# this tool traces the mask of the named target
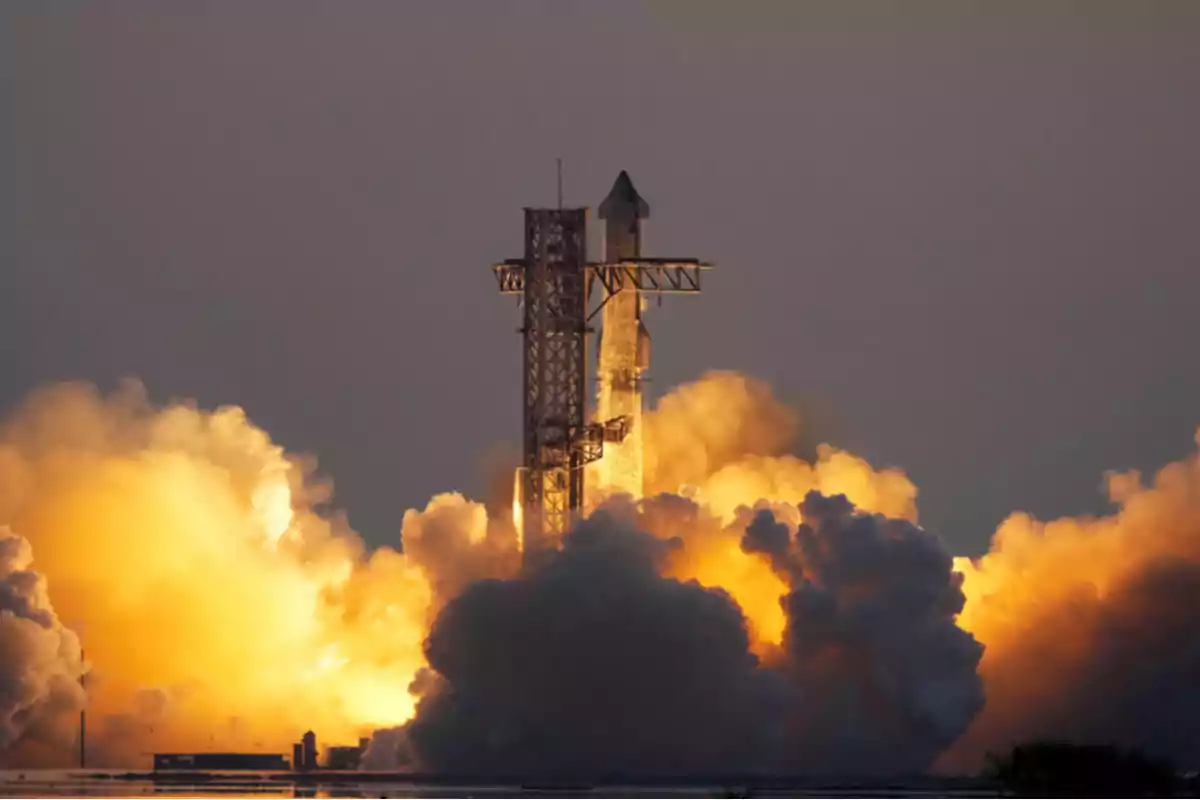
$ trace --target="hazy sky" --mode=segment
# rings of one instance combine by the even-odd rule
[[[142,378],[155,398],[194,397],[204,405],[238,403],[288,449],[316,453],[356,527],[375,543],[395,540],[402,511],[440,490],[479,488],[481,455],[519,436],[520,353],[515,302],[498,296],[487,265],[521,250],[521,206],[554,202],[554,157],[565,158],[566,201],[597,206],[618,170],[627,168],[654,210],[647,236],[651,254],[703,256],[720,264],[702,298],[675,298],[652,314],[655,392],[714,368],[735,368],[766,379],[813,414],[816,435],[908,472],[919,485],[923,521],[960,552],[980,551],[998,520],[1015,508],[1047,515],[1103,510],[1102,470],[1155,465],[1188,452],[1200,413],[1195,314],[1200,274],[1200,2],[1181,0],[775,2],[498,0],[406,2],[5,2],[0,5],[0,264],[0,403],[7,405],[49,380]]]

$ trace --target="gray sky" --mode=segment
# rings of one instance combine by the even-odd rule
[[[1103,469],[1153,466],[1188,452],[1200,411],[1194,308],[1200,292],[1200,4],[1194,0],[719,2],[712,0],[393,2],[8,2],[0,6],[0,227],[0,403],[10,404],[39,383],[80,377],[111,387],[120,375],[138,375],[157,399],[192,396],[206,406],[236,402],[289,449],[316,453],[356,527],[374,543],[394,540],[403,509],[441,490],[478,488],[480,456],[519,435],[520,354],[515,303],[497,296],[488,264],[520,251],[521,205],[554,202],[554,157],[566,159],[566,201],[597,206],[619,168],[628,169],[653,208],[647,248],[659,255],[698,255],[720,263],[702,298],[677,298],[651,315],[657,391],[712,368],[736,368],[769,380],[813,414],[818,435],[908,472],[919,485],[923,521],[960,552],[976,552],[1010,509],[1049,515],[1104,509],[1098,488]]]

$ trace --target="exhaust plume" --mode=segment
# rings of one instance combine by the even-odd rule
[[[563,549],[538,573],[515,580],[478,582],[448,604],[431,631],[425,651],[437,675],[427,687],[407,736],[416,763],[435,771],[502,776],[598,776],[609,772],[678,774],[702,772],[717,764],[750,768],[770,749],[768,720],[779,702],[776,686],[755,668],[739,610],[723,593],[659,577],[656,567],[671,545],[619,524],[601,511],[566,535]]]
[[[476,582],[444,608],[426,643],[431,673],[423,681],[416,719],[401,731],[388,731],[376,740],[398,750],[388,764],[411,762],[426,770],[456,774],[585,778],[737,772],[893,773],[922,771],[964,728],[983,701],[976,668],[981,648],[953,622],[964,600],[950,558],[935,538],[905,521],[861,514],[842,496],[826,499],[814,491],[794,508],[803,523],[795,532],[763,510],[748,527],[736,524],[723,528],[690,500],[664,496],[648,502],[644,516],[628,501],[603,508],[572,530],[548,563],[520,579]],[[668,577],[702,520],[702,537],[722,536],[758,560],[764,538],[772,543],[765,566],[783,589],[775,598],[785,617],[784,644],[762,659],[753,654],[743,610],[722,588]],[[649,527],[674,530],[671,536],[640,532]]]
[[[980,670],[987,684],[988,704],[967,735],[943,758],[943,769],[974,768],[988,750],[1003,751],[1018,741],[1055,739],[1136,747],[1173,760],[1182,767],[1195,768],[1200,740],[1200,695],[1194,685],[1200,671],[1200,484],[1200,458],[1195,454],[1161,469],[1150,486],[1144,486],[1137,472],[1109,474],[1107,491],[1118,512],[1100,518],[1066,518],[1043,523],[1021,514],[1012,516],[997,530],[989,553],[976,561],[959,560],[968,601],[960,622],[988,646]]]
[[[773,507],[794,524],[799,521],[798,503],[813,489],[829,496],[841,494],[863,510],[916,522],[916,488],[899,469],[874,470],[865,460],[827,445],[820,445],[816,462],[811,464],[790,453],[800,431],[799,415],[776,400],[766,383],[731,372],[709,372],[696,381],[673,389],[645,417],[647,497],[663,493],[682,495],[695,501],[689,546],[671,560],[668,573],[681,579],[694,579],[706,586],[720,586],[730,593],[749,618],[753,647],[760,655],[781,644],[785,622],[780,600],[788,588],[765,560],[742,552],[739,536],[731,536],[723,529],[755,506]],[[650,519],[651,531],[663,532],[657,520]]]
[[[826,497],[811,491],[800,506],[802,522],[792,538],[769,511],[761,511],[747,529],[745,547],[765,553],[776,570],[787,573],[792,591],[784,601],[788,624],[783,642],[790,676],[806,690],[805,722],[794,745],[807,769],[833,769],[846,774],[900,774],[925,770],[948,743],[953,743],[984,704],[983,686],[976,672],[983,648],[954,622],[964,603],[961,580],[940,540],[908,521],[858,513],[844,496]]]
[[[302,730],[315,725],[330,739],[348,741],[383,724],[403,722],[413,711],[406,685],[424,662],[420,649],[434,595],[424,572],[387,547],[369,555],[342,518],[319,511],[331,493],[304,461],[288,456],[234,407],[206,413],[181,403],[156,412],[137,385],[129,384],[107,399],[85,385],[61,386],[35,393],[0,432],[0,519],[28,539],[5,538],[3,649],[5,736],[10,744],[37,725],[79,707],[79,643],[53,616],[43,583],[26,570],[31,553],[48,580],[57,613],[87,632],[89,716],[93,722],[89,756],[95,764],[138,764],[147,750],[211,749],[217,736],[226,741],[234,718],[247,747],[283,752]]]
[[[1016,514],[997,530],[990,553],[977,561],[951,559],[938,538],[917,526],[916,489],[905,475],[824,445],[810,464],[790,452],[800,421],[762,383],[730,373],[714,373],[670,393],[644,417],[647,496],[605,496],[545,563],[524,569],[502,490],[484,506],[451,492],[403,515],[398,545],[368,552],[342,516],[328,510],[331,488],[306,460],[288,455],[237,408],[152,407],[134,383],[107,397],[84,385],[65,385],[34,393],[0,430],[0,557],[0,748],[11,765],[73,761],[81,674],[86,666],[91,762],[136,767],[146,751],[236,749],[284,752],[301,731],[314,727],[326,742],[348,742],[376,730],[363,765],[513,775],[746,771],[865,774],[977,769],[985,752],[1035,737],[1141,746],[1189,765],[1200,739],[1196,721],[1200,584],[1200,455],[1169,465],[1146,487],[1135,473],[1110,475],[1113,516],[1043,522]],[[88,665],[81,664],[78,632],[85,632]]]
[[[672,390],[645,417],[647,497],[662,493],[677,493],[695,499],[726,522],[731,521],[740,506],[752,506],[758,501],[795,503],[813,488],[825,494],[846,494],[856,505],[882,514],[917,521],[916,488],[900,470],[888,469],[877,472],[864,460],[828,445],[819,445],[817,462],[810,464],[792,453],[800,431],[799,415],[778,401],[764,382],[730,372],[709,372],[700,379]]]

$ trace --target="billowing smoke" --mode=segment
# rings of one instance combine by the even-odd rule
[[[1001,751],[1016,741],[1045,738],[1140,747],[1190,768],[1200,767],[1200,696],[1195,679],[1200,673],[1200,458],[1195,455],[1162,469],[1148,488],[1136,473],[1109,475],[1109,493],[1119,509],[1113,516],[1038,522],[1022,514],[1009,518],[997,532],[990,552],[975,563],[961,562],[969,601],[961,622],[988,646],[981,668],[988,690],[988,704],[966,737],[947,753],[942,766],[950,770],[976,767],[987,750]]]
[[[899,470],[878,470],[852,454],[822,445],[811,464],[791,453],[799,422],[760,382],[717,372],[671,393],[645,417],[647,497],[610,497],[536,570],[522,572],[514,531],[500,500],[488,507],[449,493],[405,514],[396,547],[368,552],[341,515],[327,511],[332,492],[307,461],[287,454],[235,407],[206,412],[181,403],[155,410],[135,384],[107,397],[77,384],[37,392],[0,430],[0,568],[0,748],[11,765],[72,757],[85,645],[91,763],[136,766],[148,750],[237,749],[279,752],[310,726],[332,745],[376,730],[364,766],[539,775],[758,771],[855,774],[977,768],[985,752],[1039,736],[1134,745],[1190,763],[1200,741],[1196,600],[1200,602],[1200,457],[1169,465],[1148,488],[1133,474],[1111,476],[1114,516],[1041,523],[1018,514],[997,531],[991,553],[976,562],[951,559],[936,536],[917,527],[916,488]]]
[[[804,720],[793,745],[806,768],[833,767],[844,774],[912,772],[925,769],[944,747],[955,740],[983,705],[983,687],[976,671],[983,647],[954,623],[964,604],[960,575],[952,571],[952,560],[938,539],[905,520],[856,513],[844,496],[828,498],[811,491],[799,508],[803,520],[794,537],[767,511],[760,512],[747,529],[745,547],[765,553],[776,569],[787,573],[792,591],[786,598],[785,669],[805,692]]]
[[[799,519],[796,503],[814,489],[828,496],[842,494],[862,510],[916,522],[916,488],[899,469],[874,470],[864,459],[822,444],[813,464],[791,454],[799,431],[799,418],[773,396],[767,384],[735,373],[715,372],[670,391],[646,417],[647,497],[678,493],[696,502],[690,511],[677,502],[668,505],[687,517],[688,547],[671,558],[667,574],[682,579],[694,579],[707,586],[720,586],[731,594],[749,619],[753,650],[761,655],[781,644],[785,621],[780,599],[788,588],[765,559],[742,551],[739,536],[730,536],[725,527],[745,518],[746,507],[766,504],[795,524]],[[644,510],[649,531],[666,535],[664,526],[679,524],[658,500]]]
[[[51,605],[45,579],[38,573],[31,570],[32,550],[27,540],[14,534],[6,527],[0,527],[0,752],[28,735],[52,743],[72,740],[70,722],[83,705],[83,690],[79,683],[83,668],[79,642],[75,634],[62,626]]]
[[[756,666],[739,609],[724,593],[660,577],[656,568],[670,545],[620,524],[601,512],[569,533],[560,554],[535,574],[514,580],[476,582],[446,607],[430,634],[426,653],[439,678],[429,687],[407,736],[418,763],[439,771],[536,776],[600,775],[610,772],[676,774],[703,772],[717,766],[749,769],[772,752],[770,717],[789,697]]]
[[[478,582],[448,604],[432,629],[426,651],[434,675],[425,681],[415,721],[387,741],[423,769],[456,773],[577,777],[772,772],[909,773],[922,771],[964,728],[982,703],[978,644],[953,623],[963,599],[949,556],[936,539],[906,521],[859,514],[844,497],[825,498],[813,491],[795,510],[803,525],[793,530],[763,510],[748,527],[732,524],[718,534],[751,553],[764,549],[786,592],[775,598],[787,617],[783,645],[762,661],[753,653],[744,614],[722,588],[666,577],[706,512],[683,498],[659,497],[640,521],[629,507],[600,511],[568,533],[562,551],[537,571],[514,580]],[[671,539],[642,532],[631,523],[651,520],[658,529],[677,524]]]
[[[731,372],[710,372],[695,382],[680,386],[663,397],[655,408],[645,415],[646,465],[646,496],[675,492],[695,499],[723,520],[731,521],[738,508],[761,500],[795,502],[813,488],[827,495],[845,493],[859,508],[916,521],[916,488],[899,469],[875,470],[864,460],[828,445],[819,445],[816,462],[811,464],[793,454],[801,424],[796,413],[779,402],[763,382]]]
[[[437,611],[474,581],[514,574],[521,565],[514,532],[500,519],[489,519],[485,505],[471,502],[460,494],[440,494],[431,499],[423,512],[409,509],[404,516],[402,526],[404,551],[411,565],[420,567],[432,585],[433,595],[432,614]]]
[[[977,770],[987,751],[1001,751],[1017,742],[1049,737],[1142,747],[1194,767],[1200,739],[1199,694],[1192,688],[1200,663],[1193,635],[1200,623],[1192,596],[1200,554],[1200,460],[1195,456],[1164,468],[1149,488],[1134,473],[1110,475],[1110,494],[1120,511],[1110,517],[1058,520],[1047,524],[1016,514],[997,530],[990,553],[978,562],[956,559],[967,600],[957,623],[987,646],[980,668],[988,700],[966,736],[951,742],[939,765],[950,770]],[[786,520],[795,520],[786,502],[816,488],[826,495],[844,493],[861,508],[915,521],[915,488],[897,471],[876,472],[857,457],[822,446],[812,466],[786,453],[796,423],[759,383],[736,375],[717,374],[682,390],[647,417],[648,452],[679,454],[647,476],[657,491],[684,491],[725,522],[742,513],[738,505],[766,505]],[[765,656],[782,637],[786,621],[773,602],[781,587],[762,571],[764,560],[735,552],[717,524],[698,515],[687,551],[677,554],[671,573],[729,589],[749,618],[754,649]],[[781,540],[778,528],[761,528],[750,548],[770,556]],[[952,691],[947,683],[933,682],[925,691]],[[722,414],[721,409],[739,409],[752,420]]]
[[[31,554],[47,582],[57,615],[83,636],[88,659],[89,760],[94,764],[144,765],[146,751],[223,747],[281,751],[310,725],[320,728],[328,739],[350,742],[378,726],[406,721],[414,706],[406,686],[423,663],[421,648],[433,594],[424,572],[388,547],[369,554],[341,517],[320,513],[330,491],[303,460],[288,456],[234,407],[207,413],[186,405],[152,409],[139,386],[130,384],[108,398],[83,385],[60,386],[34,394],[0,431],[0,520],[29,540],[4,538],[3,646],[0,650],[3,728],[15,764],[43,738],[39,729],[79,706],[79,643],[51,613],[45,586],[25,570]],[[62,763],[70,763],[76,725],[70,724]]]
[[[701,485],[726,466],[754,456],[773,456],[786,452],[798,434],[800,422],[797,413],[775,400],[767,384],[732,372],[710,372],[697,381],[676,388],[660,399],[656,407],[645,416],[645,466],[647,495],[678,491],[681,487]]]
[[[403,551],[384,547],[368,554],[341,516],[324,512],[331,490],[306,461],[288,455],[233,407],[207,412],[182,404],[154,410],[136,384],[105,398],[88,386],[69,385],[34,394],[0,433],[0,520],[26,533],[52,586],[58,612],[87,632],[92,763],[133,764],[148,750],[222,748],[283,751],[302,729],[317,728],[326,742],[352,741],[362,732],[401,725],[412,716],[416,696],[427,711],[394,738],[418,765],[456,764],[437,731],[459,730],[462,684],[470,697],[472,674],[455,672],[457,647],[471,645],[477,592],[497,591],[506,614],[558,601],[540,581],[585,569],[610,577],[594,589],[637,596],[655,623],[625,642],[623,623],[579,614],[579,630],[628,666],[620,681],[630,696],[661,695],[660,705],[644,702],[610,709],[611,731],[657,709],[653,730],[735,731],[733,738],[713,733],[711,746],[657,752],[660,768],[684,770],[725,753],[724,768],[796,764],[797,715],[779,713],[803,701],[803,682],[784,656],[786,596],[797,579],[741,545],[748,515],[733,499],[763,500],[794,526],[802,515],[794,501],[810,489],[845,494],[868,509],[913,517],[915,490],[900,472],[878,472],[849,454],[826,450],[812,466],[786,453],[796,424],[760,383],[720,373],[668,396],[649,422],[665,453],[687,427],[705,452],[699,469],[693,452],[658,458],[655,487],[688,492],[611,510],[576,533],[548,572],[521,576],[512,525],[459,495],[441,495],[403,517]],[[510,656],[555,673],[543,651],[560,633],[516,617],[504,622],[523,644]],[[706,687],[724,699],[695,719],[671,704]],[[692,649],[685,661],[669,655],[657,640],[678,616],[678,646]],[[547,764],[586,770],[589,742]],[[396,763],[397,746],[374,742],[367,763]],[[504,742],[526,730],[496,711]],[[536,715],[544,698],[530,688],[521,715]],[[725,395],[731,410],[722,424],[704,410],[719,409]],[[56,716],[29,712],[24,745],[35,722]],[[646,765],[623,755],[615,762],[631,769]],[[469,753],[478,743],[467,734],[460,745]],[[688,663],[711,665],[689,678]],[[584,686],[567,683],[558,696]]]

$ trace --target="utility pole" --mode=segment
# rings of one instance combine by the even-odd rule
[[[81,645],[81,672],[79,680],[80,685],[83,690],[83,705],[80,710],[79,727],[79,763],[80,769],[86,768],[86,713],[87,697],[85,681],[85,673],[83,670],[86,666],[84,651]]]

